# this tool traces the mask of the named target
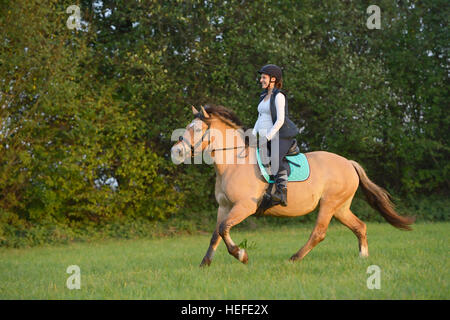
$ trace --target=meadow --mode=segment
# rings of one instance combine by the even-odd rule
[[[29,248],[0,248],[0,299],[287,299],[446,299],[450,298],[449,285],[449,233],[450,223],[417,223],[412,232],[399,231],[386,223],[372,222],[368,224],[369,258],[359,258],[356,237],[345,227],[336,223],[331,224],[326,237],[303,261],[296,263],[288,262],[289,257],[305,243],[312,229],[311,224],[295,224],[291,226],[265,227],[252,230],[233,229],[231,235],[235,242],[246,245],[250,262],[245,266],[229,255],[222,241],[219,246],[211,266],[207,268],[198,268],[209,244],[210,234],[182,235],[157,239],[109,240],[61,245],[48,245]],[[69,265],[77,265],[80,269],[81,289],[67,289],[66,282],[70,275],[66,271]],[[367,272],[370,265],[378,265],[380,272],[380,289],[368,289],[367,280],[372,274]]]

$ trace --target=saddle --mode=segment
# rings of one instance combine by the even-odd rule
[[[289,164],[288,169],[288,181],[303,181],[309,178],[309,166],[308,161],[304,153],[301,154],[296,140],[294,140],[285,157],[283,161],[285,161]],[[264,164],[262,161],[260,153],[258,147],[256,150],[256,156],[257,160],[261,173],[265,179],[269,184],[274,182],[275,178],[271,171],[271,167],[270,163]]]
[[[295,138],[285,157],[286,160],[289,164],[288,177],[288,181],[303,181],[309,178],[309,172],[310,174],[309,165],[306,156],[300,152],[297,141],[296,142]],[[275,177],[270,174],[270,165],[268,166],[263,165],[261,161],[258,149],[256,150],[258,163],[262,175],[269,184],[263,197],[255,213],[256,216],[262,216],[265,211],[270,208],[274,206],[279,204],[279,202],[273,202],[271,195],[275,190],[274,183]]]

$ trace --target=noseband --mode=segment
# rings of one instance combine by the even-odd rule
[[[208,125],[208,127],[205,132],[202,136],[200,140],[193,146],[189,141],[184,139],[183,136],[179,136],[178,142],[184,143],[190,148],[191,152],[191,157],[194,157],[195,155],[195,150],[203,141],[207,133],[210,134],[209,128],[210,130],[210,125]],[[209,138],[208,141],[209,143]]]

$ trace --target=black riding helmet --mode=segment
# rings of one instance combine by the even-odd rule
[[[276,82],[280,81],[282,78],[282,72],[281,68],[273,64],[269,64],[264,66],[257,72],[260,74],[266,74],[270,76],[270,77],[274,77],[276,78]]]

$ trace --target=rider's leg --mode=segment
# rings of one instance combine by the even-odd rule
[[[273,192],[272,199],[278,202],[283,206],[287,206],[287,193],[288,171],[288,167],[289,165],[285,158],[285,156],[292,145],[294,139],[291,138],[287,139],[279,139],[278,165],[278,169],[277,174],[275,178],[276,190],[274,194]]]

